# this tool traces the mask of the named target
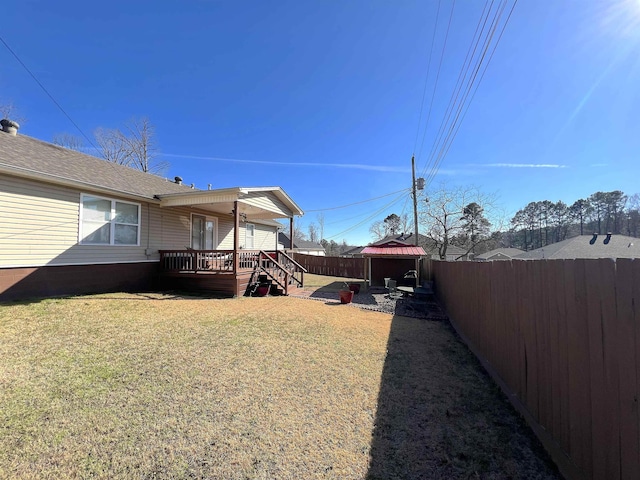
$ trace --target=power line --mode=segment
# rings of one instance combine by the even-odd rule
[[[490,10],[485,14],[489,1],[487,0],[479,19],[470,44],[467,50],[466,56],[457,78],[456,83],[453,89],[442,121],[435,136],[436,140],[432,146],[422,171],[421,175],[424,176],[431,161],[436,147],[441,138],[442,133],[450,114],[450,112],[457,100],[459,92],[470,66],[481,35],[477,35],[484,15],[485,19],[485,24],[489,14]],[[418,161],[421,159],[422,149],[425,137],[423,137],[423,142],[418,157]],[[473,39],[476,39],[474,48],[474,43]],[[473,46],[473,55],[472,53]]]
[[[360,201],[345,205],[340,206],[321,209],[305,210],[306,213],[318,212],[334,210],[345,208],[355,205],[361,204],[369,202],[390,196],[401,192],[405,192],[409,191],[409,188],[405,188],[403,189],[370,199]]]
[[[437,72],[434,87],[431,98],[430,103],[427,119],[418,157],[420,157],[424,143],[425,137],[426,137],[427,129],[430,119],[434,100],[437,89],[443,59],[446,48],[449,33],[454,10],[455,6],[455,0],[454,1],[451,10],[448,22],[444,41]]]
[[[431,165],[432,172],[436,162],[434,159],[435,154],[442,140],[453,113],[456,107],[459,103],[460,93],[467,78],[479,44],[483,36],[489,17],[491,13],[494,0],[491,0],[491,5],[487,11],[488,1],[485,2],[485,6],[476,26],[476,28],[460,71],[447,106],[444,116],[437,133],[426,163],[422,173],[424,175],[427,169]]]
[[[347,229],[332,236],[326,237],[326,239],[330,239],[335,238],[350,232],[378,215],[385,210],[396,203],[397,203],[402,199],[402,195],[400,195],[377,211],[357,224],[352,226]]]
[[[40,87],[51,100],[73,125],[94,149],[98,150],[97,148],[91,140],[64,109],[56,100],[52,95],[31,71],[19,57],[11,48],[4,39],[0,35],[0,40],[8,50],[15,58],[19,63]]]
[[[498,8],[484,42],[481,56],[465,91],[464,97],[459,103],[457,109],[455,118],[449,129],[448,133],[441,146],[433,168],[427,179],[427,183],[430,183],[435,176],[443,159],[447,154],[458,132],[463,119],[473,99],[491,59],[496,49],[517,2],[515,1],[508,17],[504,24],[487,62],[484,62],[499,24],[501,18],[505,10],[507,4],[507,0]],[[477,83],[478,74],[483,67],[484,70]],[[471,98],[467,101],[471,93]]]
[[[421,104],[418,125],[415,138],[413,151],[415,152],[419,136],[426,93],[430,71],[431,65],[431,58],[432,58],[439,17],[440,8],[441,4],[441,0],[439,0],[438,5],[431,43],[429,56],[427,64],[427,70],[425,78]],[[428,119],[425,126],[425,133],[428,126]]]
[[[491,4],[484,19],[483,26],[475,41],[475,45],[468,63],[464,62],[456,85],[436,139],[431,150],[429,159],[425,165],[423,172],[431,165],[426,181],[427,186],[433,180],[443,160],[446,156],[455,138],[463,120],[477,91],[495,51],[500,41],[517,3],[517,0],[515,1],[507,18],[503,25],[496,42],[491,45],[505,10],[508,0],[501,1],[495,12],[487,29],[487,20],[492,13],[494,1],[492,0]],[[480,43],[482,43],[481,52],[472,69],[471,64]],[[491,48],[491,54],[487,55]]]

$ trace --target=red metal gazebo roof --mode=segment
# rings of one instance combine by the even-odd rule
[[[361,253],[364,255],[375,256],[400,256],[415,257],[426,256],[426,254],[422,247],[407,245],[405,246],[390,246],[386,247],[380,246],[368,246],[363,249]]]

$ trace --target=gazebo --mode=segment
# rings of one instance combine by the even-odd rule
[[[405,274],[413,269],[419,275],[420,267],[420,258],[427,256],[422,247],[411,245],[395,240],[381,244],[365,247],[361,253],[365,259],[369,282],[369,286],[385,286],[384,279],[389,278],[398,280],[403,279]],[[418,279],[416,278],[415,283],[411,286],[416,286]]]

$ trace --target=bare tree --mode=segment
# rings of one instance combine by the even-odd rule
[[[3,119],[8,119],[16,122],[20,124],[25,123],[26,119],[15,106],[13,102],[7,100],[0,102],[0,117]]]
[[[370,226],[369,231],[375,241],[382,239],[386,236],[386,224],[381,220],[377,220]]]
[[[466,238],[464,246],[468,255],[477,245],[489,240],[489,218],[501,226],[502,222],[501,213],[498,209],[495,195],[484,194],[476,187],[472,186],[449,189],[443,183],[437,191],[432,191],[422,204],[419,214],[421,230],[424,234],[437,249],[440,259],[446,259],[447,249],[454,239]],[[475,226],[473,235],[469,235],[471,212],[476,216]]]
[[[99,126],[94,132],[94,137],[96,141],[100,156],[107,161],[123,165],[129,166],[131,161],[130,158],[130,153],[124,140],[122,132],[117,129],[107,129]]]
[[[307,240],[307,236],[305,232],[302,228],[297,222],[295,225],[294,223],[294,230],[293,234],[295,239],[300,240]],[[292,249],[293,247],[293,241],[292,243]]]
[[[324,232],[325,218],[324,213],[320,212],[317,216],[317,220],[319,228],[319,241],[323,240],[324,238]]]
[[[167,162],[156,160],[159,153],[155,136],[155,129],[148,118],[144,117],[139,119],[133,119],[125,125],[126,133],[123,139],[130,153],[130,166],[145,172],[158,174],[164,172],[168,167]]]
[[[308,227],[309,240],[316,243],[320,240],[318,237],[318,229],[315,223],[310,223]]]
[[[68,149],[79,151],[84,151],[84,143],[82,139],[78,136],[67,133],[56,133],[52,139],[52,143]]]
[[[168,163],[164,161],[158,161],[157,157],[159,152],[155,136],[155,130],[149,119],[144,117],[139,119],[133,119],[126,123],[123,129],[113,129],[97,128],[94,134],[101,155],[105,160],[120,164],[129,166],[148,173],[161,174],[168,168]]]
[[[636,193],[628,197],[628,206],[626,210],[626,223],[627,225],[626,229],[627,235],[631,236],[638,237],[640,233],[640,194]]]

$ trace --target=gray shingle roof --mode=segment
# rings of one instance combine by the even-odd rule
[[[305,240],[297,239],[296,237],[294,244],[294,248],[310,250],[320,250],[325,251],[324,247],[318,243]],[[279,242],[286,248],[290,248],[290,243],[289,236],[283,232],[279,232]]]
[[[477,259],[490,259],[496,255],[502,258],[512,258],[518,255],[525,253],[524,251],[516,248],[499,248],[492,250],[476,256]]]
[[[607,243],[607,235],[581,235],[553,244],[534,250],[526,252],[515,257],[515,259],[573,259],[580,258],[584,259],[591,258],[640,258],[640,239],[621,235],[612,235]]]
[[[161,177],[124,166],[105,161],[96,157],[45,142],[20,134],[13,136],[0,131],[0,171],[17,175],[46,177],[53,183],[68,181],[94,187],[152,199],[155,195],[193,191],[189,186],[176,184]]]

